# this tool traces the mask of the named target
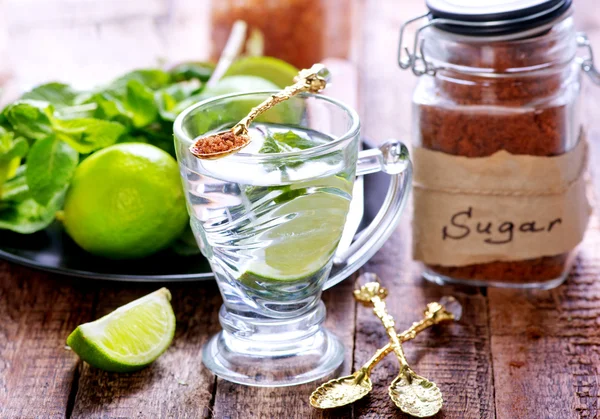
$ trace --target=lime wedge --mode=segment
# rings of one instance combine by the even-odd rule
[[[343,230],[350,202],[351,183],[341,177],[333,176],[329,178],[293,185],[293,194],[286,193],[280,196],[290,195],[290,200],[279,204],[277,208],[268,215],[270,219],[286,220],[275,227],[268,229],[261,238],[271,244],[257,253],[240,280],[247,284],[256,281],[299,281],[316,273],[326,265],[335,251]],[[317,192],[308,193],[308,189],[318,188]]]
[[[282,60],[272,57],[266,57],[248,57],[235,61],[225,73],[225,77],[236,75],[247,75],[258,76],[270,81],[281,88],[291,85],[295,76],[298,74],[298,70],[292,65]]]
[[[121,307],[109,314],[93,322],[83,324],[77,327],[67,339],[67,344],[85,361],[93,366],[107,371],[122,372],[129,372],[138,370],[148,365],[157,359],[170,345],[175,331],[175,317],[170,303],[171,295],[167,288],[162,288],[157,291],[143,297]]]

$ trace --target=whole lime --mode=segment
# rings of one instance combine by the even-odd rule
[[[275,84],[281,89],[292,84],[295,76],[298,74],[298,70],[292,65],[282,60],[273,57],[259,56],[240,58],[231,65],[225,74],[226,78],[230,76],[241,75],[248,75],[261,77]]]
[[[271,90],[276,91],[281,90],[277,85],[261,77],[249,75],[237,75],[233,76],[229,76],[222,79],[212,87],[207,87],[202,93],[207,97],[211,97],[234,93],[240,93],[258,91],[266,91]]]
[[[147,256],[167,246],[180,235],[188,221],[184,195],[176,161],[169,154],[154,146],[140,143],[122,143],[100,150],[83,161],[77,168],[66,196],[62,219],[67,233],[77,244],[90,253],[114,259],[138,258]]]
[[[202,113],[196,123],[197,131],[207,131],[221,126],[224,120],[230,121],[234,124],[243,118],[256,106],[269,96],[263,95],[242,95],[227,100],[218,111],[211,113]],[[236,75],[225,77],[212,87],[207,87],[201,95],[206,98],[236,93],[247,93],[263,91],[271,91],[276,92],[281,89],[275,84],[261,77],[246,75]],[[296,98],[290,98],[255,118],[257,122],[264,122],[284,124],[299,124],[304,108],[301,102]]]

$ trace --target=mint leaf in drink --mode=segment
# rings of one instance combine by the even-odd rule
[[[15,132],[25,137],[35,140],[42,139],[52,134],[52,128],[51,119],[53,112],[53,106],[47,102],[30,100],[22,100],[7,106],[3,113]]]
[[[30,197],[20,201],[0,201],[0,229],[6,229],[23,234],[30,234],[45,228],[54,220],[56,212],[61,208],[64,197],[64,193],[56,195],[47,206],[43,206]]]
[[[267,136],[264,141],[263,144],[259,150],[259,154],[271,154],[278,153],[282,152],[279,143],[271,136]]]
[[[298,134],[292,131],[289,131],[285,133],[273,133],[272,138],[279,143],[279,147],[286,152],[296,151],[308,149],[314,147],[318,144],[313,141]]]
[[[44,101],[52,104],[55,108],[59,109],[60,108],[74,105],[78,92],[73,89],[68,85],[56,82],[52,82],[38,86],[23,95],[21,99],[27,99],[31,100]]]
[[[290,131],[283,133],[279,132],[273,133],[267,131],[264,142],[259,152],[261,154],[266,154],[281,153],[299,151],[314,147],[318,145],[317,143],[290,130]]]
[[[70,120],[53,120],[53,127],[57,138],[65,142],[78,152],[84,154],[109,146],[115,143],[120,136],[125,133],[126,129],[123,125],[116,122],[107,121],[91,118],[82,118]]]
[[[36,142],[32,147],[27,159],[26,181],[32,197],[37,203],[45,206],[49,204],[53,197],[66,190],[75,170],[79,160],[78,153],[70,145],[52,136]]]

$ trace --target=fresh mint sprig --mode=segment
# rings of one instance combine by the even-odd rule
[[[41,85],[22,95],[20,99],[0,111],[0,228],[27,234],[46,228],[54,219],[56,212],[61,209],[64,196],[77,165],[89,154],[118,142],[142,142],[155,145],[174,155],[172,123],[181,108],[201,94],[203,84],[210,76],[213,66],[203,63],[188,63],[168,71],[157,69],[143,69],[127,73],[107,85],[84,91],[77,90],[67,84],[54,82]]]

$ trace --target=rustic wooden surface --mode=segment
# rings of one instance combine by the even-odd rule
[[[384,361],[374,372],[375,389],[371,396],[347,408],[324,413],[312,409],[307,402],[314,385],[280,389],[260,389],[238,386],[215,378],[200,363],[200,347],[218,329],[217,310],[221,302],[215,283],[169,284],[178,323],[174,344],[154,365],[138,373],[121,375],[102,372],[85,365],[65,345],[65,338],[76,325],[94,319],[131,300],[156,289],[158,285],[121,284],[71,279],[0,262],[0,418],[199,418],[403,417],[388,399],[386,387],[397,371],[391,359]],[[420,278],[418,266],[410,261],[410,220],[406,216],[396,233],[364,269],[377,272],[391,290],[388,307],[402,329],[419,317],[425,303],[451,293],[465,305],[464,321],[424,333],[406,347],[408,359],[417,371],[437,382],[445,395],[445,406],[438,418],[600,418],[600,226],[594,218],[568,283],[552,291],[523,291],[433,286]],[[155,64],[160,59],[174,61],[207,56],[206,2],[187,0],[0,0],[0,80],[9,79],[7,93],[53,77],[76,81],[83,85],[92,80],[103,80],[129,68]],[[411,73],[400,71],[394,63],[399,22],[422,11],[422,1],[362,0],[360,38],[356,56],[360,79],[359,108],[366,137],[381,140],[392,137],[410,139],[410,96],[415,80]],[[376,319],[364,307],[358,307],[351,298],[352,279],[325,293],[329,327],[334,328],[348,349],[343,373],[360,366],[387,339]],[[578,0],[577,21],[600,49],[600,9],[590,0]],[[598,114],[598,93],[588,86],[587,117]],[[600,162],[600,148],[592,141],[592,169]],[[597,126],[591,125],[592,138],[599,141]],[[596,175],[595,190],[598,197],[600,178]]]

